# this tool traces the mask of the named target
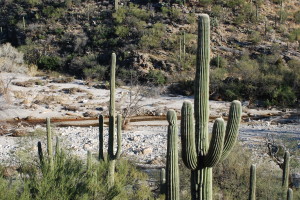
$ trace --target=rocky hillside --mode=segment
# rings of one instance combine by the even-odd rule
[[[10,43],[24,53],[25,63],[46,70],[52,70],[87,79],[106,80],[111,52],[117,52],[119,84],[127,84],[134,79],[140,83],[151,83],[155,85],[161,85],[180,82],[175,87],[171,87],[171,92],[180,93],[187,95],[192,94],[187,88],[193,78],[193,66],[195,62],[197,30],[197,14],[202,13],[208,13],[211,17],[212,37],[211,90],[212,98],[228,100],[237,99],[248,100],[256,104],[265,106],[276,105],[291,106],[296,105],[300,95],[300,71],[299,67],[300,61],[299,43],[300,37],[300,3],[296,0],[285,1],[281,0],[264,1],[224,0],[177,1],[150,1],[146,4],[141,1],[120,1],[117,6],[112,1],[76,0],[19,0],[15,1],[0,1],[0,44]]]

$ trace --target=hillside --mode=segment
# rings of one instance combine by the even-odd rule
[[[231,100],[235,99],[246,100],[255,105],[265,106],[278,105],[283,107],[296,105],[300,97],[300,54],[299,50],[300,30],[300,2],[295,0],[285,1],[275,0],[271,1],[217,0],[203,0],[199,2],[190,1],[185,4],[179,1],[169,3],[153,1],[143,5],[142,1],[120,1],[116,11],[113,2],[105,1],[61,0],[63,1],[19,0],[15,1],[1,1],[0,20],[0,44],[9,43],[24,53],[24,62],[31,67],[38,66],[39,69],[55,71],[89,80],[107,80],[109,62],[111,52],[116,52],[118,56],[118,69],[119,85],[137,81],[141,84],[166,85],[172,84],[169,92],[189,95],[193,93],[188,89],[194,76],[193,67],[195,62],[197,30],[197,15],[201,13],[208,13],[211,17],[212,27],[211,97],[215,99]]]

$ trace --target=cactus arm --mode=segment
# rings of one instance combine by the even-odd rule
[[[236,141],[238,136],[239,126],[239,124],[241,120],[242,109],[241,104],[239,101],[236,100],[231,103],[231,104],[229,112],[229,117],[228,122],[226,128],[225,140],[224,145],[223,151],[222,155],[221,160],[223,160],[228,156]]]
[[[224,139],[225,135],[225,129],[224,120],[221,118],[217,118],[213,126],[212,137],[212,138],[210,142],[209,149],[207,153],[204,157],[204,163],[205,167],[212,167],[216,165],[220,159],[222,154],[223,148]]]
[[[195,142],[194,123],[194,119],[192,103],[189,101],[185,101],[183,104],[181,112],[182,117],[181,122],[181,131],[182,151],[182,157],[183,161],[187,168],[194,170],[197,168],[198,159],[197,156]]]
[[[104,119],[103,115],[100,115],[99,118],[99,158],[100,162],[102,160],[104,161],[105,160],[104,155],[104,138],[103,129]]]
[[[109,116],[109,132],[108,147],[108,151],[109,159],[114,159],[114,139],[115,139],[114,135],[115,131],[114,132],[115,126],[115,77],[116,59],[116,54],[114,53],[112,53],[111,69],[110,74],[110,97]]]
[[[256,166],[253,164],[252,163],[250,170],[250,181],[249,196],[249,200],[255,200],[256,198]]]
[[[166,200],[179,200],[179,178],[178,157],[178,138],[177,123],[177,119],[176,114],[174,110],[169,110],[167,114],[167,119],[169,123],[168,130],[168,136],[167,155],[166,176],[167,183],[166,190]]]
[[[122,123],[122,118],[121,114],[118,114],[117,117],[117,151],[115,157],[117,160],[120,157],[122,149],[121,140],[122,142],[122,135],[121,131]]]
[[[283,188],[285,195],[288,189],[289,181],[289,168],[290,154],[287,150],[284,155],[284,162],[283,169],[282,184],[282,185]]]

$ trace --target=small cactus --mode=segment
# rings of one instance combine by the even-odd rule
[[[50,167],[51,171],[52,170],[54,166],[53,161],[53,152],[52,139],[51,126],[50,122],[50,118],[48,118],[46,119],[46,123],[47,139],[47,151]]]
[[[167,153],[166,174],[166,200],[179,200],[179,177],[178,156],[178,137],[177,122],[177,118],[176,114],[174,110],[169,110],[167,114],[167,119],[169,123],[168,130],[168,136]]]
[[[289,187],[287,194],[287,200],[293,200],[293,190],[290,188]]]
[[[253,164],[252,163],[250,170],[250,181],[249,196],[249,200],[255,200],[256,198],[256,166]]]
[[[160,194],[165,194],[166,190],[166,175],[165,168],[161,168],[160,173]]]
[[[284,158],[283,169],[282,184],[283,190],[285,195],[288,190],[289,182],[289,169],[290,155],[288,151],[285,151]]]

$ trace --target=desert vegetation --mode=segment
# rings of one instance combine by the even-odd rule
[[[291,170],[299,168],[298,160],[294,159],[298,154],[297,149],[289,148],[290,141],[285,140],[286,145],[281,148],[273,141],[268,143],[270,159],[254,160],[249,152],[237,142],[242,112],[241,101],[250,101],[249,105],[292,107],[298,106],[300,84],[299,55],[299,11],[288,7],[298,3],[293,1],[286,5],[281,1],[267,2],[275,6],[274,10],[262,12],[266,8],[261,1],[219,1],[201,0],[196,3],[181,1],[148,4],[127,2],[119,3],[73,0],[59,1],[20,0],[15,2],[1,1],[1,29],[0,66],[1,72],[29,73],[38,69],[49,73],[53,71],[86,79],[90,81],[109,81],[105,85],[110,88],[109,109],[108,149],[104,150],[104,115],[99,115],[99,153],[87,152],[86,162],[69,155],[61,146],[57,137],[54,151],[49,117],[47,119],[47,154],[40,141],[37,145],[38,160],[23,163],[15,175],[7,174],[7,166],[0,170],[0,199],[159,199],[173,200],[186,199],[200,200],[223,199],[300,199],[300,193],[289,179]],[[169,85],[169,93],[194,95],[194,108],[189,100],[182,103],[180,131],[181,142],[178,142],[178,134],[177,114],[173,109],[167,112],[168,129],[168,139],[165,171],[156,190],[151,191],[145,174],[140,171],[130,162],[121,156],[122,136],[122,114],[116,112],[115,85],[132,84],[133,75],[140,84],[159,86]],[[210,135],[208,130],[209,118],[209,98],[232,101],[229,111],[227,125],[222,117],[216,119]],[[49,106],[53,103],[58,104],[68,100],[68,95],[84,93],[94,99],[87,91],[76,88],[62,88],[65,95],[37,96],[35,102]],[[9,102],[9,86],[14,78],[3,81],[0,76],[0,94],[5,96]],[[12,83],[22,87],[30,87],[44,84],[48,81],[29,80],[25,82]],[[219,33],[211,36],[209,32],[217,32],[218,30],[242,34],[235,38],[226,36]],[[64,82],[72,81],[73,77],[56,80]],[[65,109],[76,111],[78,108],[65,105]],[[207,8],[211,18],[206,14],[198,14]],[[211,42],[216,46],[211,55]],[[293,28],[284,25],[288,22]],[[273,37],[281,41],[276,43]]]

